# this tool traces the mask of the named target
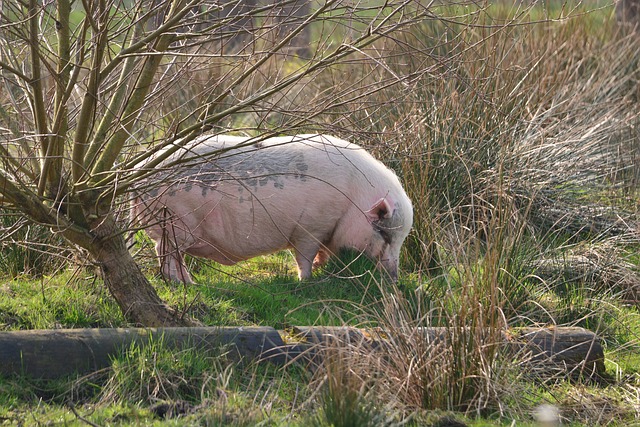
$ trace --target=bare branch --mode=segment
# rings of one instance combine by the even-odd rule
[[[121,50],[115,58],[107,65],[103,68],[101,78],[105,78],[109,74],[129,55],[138,53],[143,50],[147,44],[154,42],[168,33],[168,30],[175,26],[189,11],[193,7],[200,3],[201,0],[192,0],[186,4],[182,4],[185,0],[174,0],[171,4],[170,11],[165,22],[152,32],[146,36],[136,41],[127,48]],[[162,52],[160,50],[155,51]]]
[[[40,197],[26,189],[23,185],[16,183],[0,171],[0,193],[8,201],[23,212],[28,212],[30,217],[35,221],[48,226],[64,235],[67,238],[79,244],[90,245],[93,238],[87,231],[76,225],[69,222],[52,210],[44,205]]]
[[[139,108],[143,105],[146,96],[150,88],[161,60],[163,56],[154,56],[144,58],[142,69],[138,75],[138,81],[129,98],[122,115],[122,124],[102,149],[100,155],[93,166],[91,180],[95,181],[96,176],[110,170],[119,155],[124,144],[129,135]],[[196,0],[188,3],[186,8],[180,0],[175,0],[171,5],[168,17],[165,25],[176,23],[185,15],[193,4],[197,4]],[[152,51],[165,52],[175,37],[169,34],[160,34],[151,48]],[[102,141],[93,140],[91,144],[102,146]]]
[[[235,87],[256,71],[257,67],[254,66],[243,72],[226,91],[212,101],[202,107],[202,112],[197,123],[178,132],[164,144],[154,149],[145,151],[122,165],[122,169],[128,170],[136,164],[154,156],[153,160],[149,163],[149,167],[159,164],[168,158],[185,144],[201,133],[202,129],[224,118],[246,109],[271,96],[284,90],[288,87],[301,81],[304,77],[309,76],[336,63],[354,52],[359,51],[383,37],[405,26],[418,21],[429,13],[427,9],[405,18],[402,7],[396,7],[390,15],[384,17],[380,23],[370,26],[369,30],[350,43],[337,46],[332,52],[326,53],[323,57],[267,88],[257,91],[247,98],[215,114],[205,114],[208,110],[208,106],[220,103],[231,91]],[[145,171],[137,171],[126,179],[118,179],[118,187],[117,194],[122,193],[132,183],[136,182]],[[102,179],[95,182],[96,186],[102,187],[108,185],[114,181],[119,174],[107,174]],[[401,16],[400,22],[385,27],[382,23],[388,23],[392,16]],[[271,57],[278,49],[274,49],[266,54]],[[155,155],[160,149],[164,149],[161,155]],[[405,6],[411,2],[406,1],[401,4]],[[321,14],[314,13],[314,19]],[[276,45],[281,48],[283,44]]]
[[[29,42],[31,53],[31,69],[32,75],[31,80],[33,112],[37,131],[41,139],[41,147],[42,157],[45,158],[48,151],[48,145],[45,136],[49,134],[47,126],[47,119],[44,102],[44,90],[42,84],[40,68],[39,36],[38,17],[39,8],[36,0],[29,0]],[[39,194],[44,193],[44,185],[38,185]],[[45,175],[45,171],[41,171],[42,175]]]
[[[98,12],[99,21],[92,23],[97,26],[97,39],[94,46],[93,53],[93,59],[90,71],[89,80],[82,104],[81,110],[79,116],[73,143],[72,156],[72,175],[74,182],[78,181],[84,173],[84,156],[87,145],[88,136],[93,125],[95,108],[99,98],[99,89],[101,76],[100,69],[102,64],[104,53],[108,40],[106,4],[101,0],[98,4]]]
[[[9,72],[22,80],[26,83],[29,83],[33,80],[19,70],[8,64],[6,62],[0,61],[0,68]]]
[[[74,173],[74,181],[79,182],[94,163],[97,155],[107,137],[109,131],[112,127],[115,119],[117,118],[129,89],[127,83],[136,64],[137,56],[131,55],[126,58],[118,81],[116,85],[116,89],[106,110],[93,138],[94,141],[87,153],[79,153],[73,158],[78,160],[82,159],[82,164],[75,164],[76,168],[84,167],[82,171],[78,170]],[[139,21],[135,25],[132,37],[132,43],[137,42],[139,33],[141,33],[144,23]],[[86,144],[86,136],[82,139],[77,136],[74,144]]]

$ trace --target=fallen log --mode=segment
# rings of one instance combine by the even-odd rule
[[[189,348],[210,349],[214,350],[224,347],[227,355],[236,360],[245,359],[272,358],[275,362],[284,363],[284,354],[272,351],[284,345],[279,333],[275,329],[268,327],[252,327],[248,328],[236,327],[180,327],[176,328],[81,329],[31,330],[0,332],[0,374],[5,375],[14,373],[23,374],[34,378],[53,379],[75,374],[85,374],[109,367],[113,358],[123,355],[132,344],[144,345],[153,342],[179,349]]]
[[[606,377],[603,346],[600,339],[595,333],[579,327],[560,327],[538,328],[527,327],[513,330],[506,335],[507,340],[511,343],[513,349],[530,353],[528,361],[530,366],[535,366],[543,376],[557,372],[569,373],[572,377],[584,377],[598,379]]]
[[[283,364],[301,356],[307,361],[311,358],[321,357],[318,349],[332,345],[369,346],[373,349],[383,348],[392,338],[383,331],[377,330],[373,332],[350,327],[295,327],[287,333],[267,327],[196,327],[192,328],[163,328],[35,330],[0,332],[0,375],[20,374],[35,378],[50,379],[79,374],[87,374],[110,366],[112,360],[122,355],[134,344],[143,345],[153,342],[160,342],[170,348],[224,349],[226,356],[239,361],[270,361],[277,364]],[[603,348],[599,336],[582,328],[521,328],[502,333],[503,344],[521,354],[527,353],[531,362],[541,366],[552,367],[556,370],[596,378],[605,375]],[[442,343],[452,338],[452,328],[420,328],[418,336],[422,336],[427,343]],[[282,339],[287,334],[287,343]]]
[[[532,374],[547,377],[558,374],[567,374],[574,378],[587,378],[599,380],[607,377],[604,362],[604,352],[601,340],[595,333],[579,327],[549,327],[545,328],[523,327],[503,331],[499,334],[504,348],[528,366]],[[388,341],[393,339],[387,332],[376,329],[368,333],[359,329],[348,327],[293,327],[291,334],[304,342],[317,345],[368,346],[372,348],[378,348]],[[428,345],[451,343],[460,338],[455,336],[462,331],[447,327],[422,327],[412,334],[411,340],[422,348]],[[463,328],[468,340],[472,334],[469,329]],[[314,353],[313,358],[318,356]]]

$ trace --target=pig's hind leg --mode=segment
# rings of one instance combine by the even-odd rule
[[[166,280],[180,282],[188,284],[194,283],[186,268],[182,254],[175,245],[168,242],[169,239],[163,238],[156,243],[156,251],[159,257],[162,275]]]

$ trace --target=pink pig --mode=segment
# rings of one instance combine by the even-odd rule
[[[412,226],[413,216],[412,205],[396,175],[359,146],[331,136],[319,135],[305,135],[271,138],[263,140],[224,135],[212,136],[205,135],[197,139],[160,164],[157,174],[140,186],[132,205],[132,217],[144,226],[148,234],[155,241],[163,276],[171,280],[193,283],[183,261],[183,253],[206,258],[228,265],[257,256],[287,249],[294,250],[300,280],[311,278],[312,268],[324,263],[342,248],[351,248],[364,252],[395,281],[397,275],[400,249]]]

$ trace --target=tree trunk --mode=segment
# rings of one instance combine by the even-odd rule
[[[108,214],[92,223],[92,234],[96,237],[90,248],[87,248],[100,266],[105,284],[116,301],[125,317],[132,325],[151,327],[188,326],[193,323],[187,318],[178,316],[175,310],[168,307],[160,298],[151,284],[144,275],[127,249],[126,243],[122,233],[118,228],[112,214]]]
[[[640,24],[640,0],[619,0],[616,6],[616,18],[619,23],[628,27],[631,29],[637,29]]]

